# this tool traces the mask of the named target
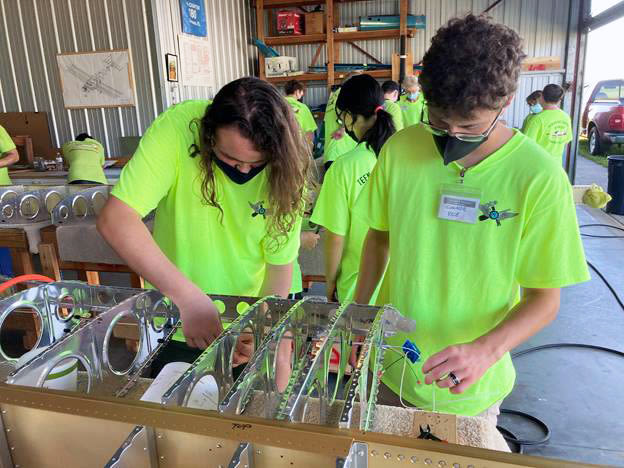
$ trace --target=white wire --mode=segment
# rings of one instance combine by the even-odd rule
[[[409,406],[405,404],[402,398],[402,392],[406,366],[407,364],[407,356],[404,354],[397,351],[392,348],[403,348],[400,346],[396,346],[384,345],[384,347],[395,353],[400,355],[403,359],[403,367],[401,375],[399,394],[399,398],[401,405],[405,408],[411,408],[413,407],[423,411],[436,412],[436,408],[444,407],[448,404],[452,404],[464,401],[477,400],[477,399],[486,398],[490,396],[500,395],[500,392],[490,392],[470,397],[446,400],[436,402],[436,382],[432,383],[432,404],[420,407]],[[419,380],[418,376],[415,377]],[[394,360],[391,365],[395,362]]]
[[[406,364],[407,360],[405,358],[403,361],[403,367],[402,371],[400,384],[399,399],[401,404],[404,408],[408,408],[408,406],[403,402],[402,397],[402,391],[404,379]]]

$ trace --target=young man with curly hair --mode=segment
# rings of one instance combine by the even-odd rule
[[[481,415],[495,423],[501,400],[511,392],[516,376],[509,352],[554,320],[560,305],[560,287],[589,280],[570,185],[560,165],[532,140],[500,123],[499,118],[514,96],[524,55],[520,37],[511,29],[482,16],[471,15],[452,20],[437,32],[424,59],[420,82],[429,111],[423,122],[397,133],[386,143],[355,210],[370,226],[364,246],[355,301],[366,304],[385,270],[377,304],[391,303],[417,323],[413,332],[392,337],[389,344],[401,347],[408,338],[422,351],[422,361],[413,364],[407,360],[392,366],[396,354],[387,351],[379,401],[383,404],[407,403],[425,409],[472,416]]]

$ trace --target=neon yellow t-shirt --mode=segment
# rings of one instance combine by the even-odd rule
[[[369,226],[359,218],[351,215],[357,199],[364,187],[377,160],[375,154],[363,143],[359,143],[355,149],[344,155],[331,166],[325,176],[314,210],[311,221],[324,227],[335,234],[344,237],[344,248],[337,278],[337,296],[342,303],[353,300],[359,270],[362,249]],[[376,292],[371,299],[371,304],[376,300]]]
[[[67,179],[68,183],[77,180],[83,180],[103,184],[108,184],[103,170],[103,166],[105,159],[103,146],[97,140],[91,139],[86,139],[83,141],[71,141],[64,144],[62,148],[63,157],[69,163],[69,171]]]
[[[568,114],[560,109],[548,109],[534,115],[523,127],[523,133],[533,139],[560,162],[562,158],[565,147],[572,139],[572,133],[571,120]]]
[[[217,198],[223,212],[204,203],[201,190],[202,174],[199,156],[190,157],[190,145],[199,142],[198,125],[188,126],[195,120],[203,118],[210,101],[195,100],[184,102],[169,108],[154,121],[141,139],[138,149],[123,170],[119,180],[111,194],[129,205],[143,217],[156,208],[153,236],[159,247],[184,275],[209,294],[258,296],[267,264],[284,265],[294,262],[299,248],[300,216],[286,238],[276,243],[268,233],[270,214],[267,168],[243,185],[232,182],[217,166],[213,165]]]
[[[418,124],[421,120],[423,110],[424,102],[424,98],[422,92],[417,96],[419,97],[414,101],[410,101],[407,95],[402,95],[399,100],[399,105],[401,109],[402,113],[404,127],[407,127]]]
[[[521,132],[526,134],[526,130],[529,123],[533,116],[537,114],[531,113],[529,113],[525,118],[523,122],[523,124],[521,128]]]
[[[399,334],[389,339],[390,344],[401,346],[408,337],[422,350],[422,361],[412,367],[422,382],[422,364],[432,355],[451,345],[470,342],[488,332],[504,319],[519,299],[520,288],[558,288],[588,280],[589,276],[579,233],[570,182],[558,162],[545,156],[545,152],[534,142],[517,131],[507,143],[479,164],[466,170],[464,186],[481,189],[481,213],[485,216],[473,224],[442,220],[437,217],[443,183],[458,185],[461,166],[454,162],[445,167],[431,135],[420,124],[408,128],[390,138],[383,148],[369,181],[358,200],[356,211],[374,230],[389,231],[390,259],[376,304],[394,304],[403,315],[416,320],[416,331],[409,334]],[[436,410],[472,416],[479,414],[510,393],[515,382],[515,372],[508,352],[485,373],[481,379],[461,395],[454,395],[445,389],[419,384],[410,369],[406,369],[402,398],[416,406],[430,410],[435,390]],[[393,353],[387,353],[385,361],[386,370],[382,381],[399,394],[402,365],[388,367],[395,358]],[[491,216],[492,210],[509,211],[518,215],[500,220],[500,227]]]
[[[390,100],[385,100],[384,104],[384,108],[387,112],[391,114],[394,125],[397,132],[403,129],[404,127],[402,112],[401,107],[397,103]]]
[[[0,125],[0,156],[17,148],[12,139],[6,130]],[[8,174],[8,168],[4,167],[0,169],[0,185],[12,185],[12,182]]]
[[[340,127],[337,121],[336,103],[340,90],[338,89],[331,93],[329,97],[324,118],[325,127],[324,162],[332,162],[353,149],[357,146],[357,142],[345,133],[341,138],[337,139],[331,137]]]
[[[304,133],[315,132],[317,128],[317,125],[312,113],[307,105],[297,100],[293,97],[287,96],[286,99],[290,105],[300,126]]]

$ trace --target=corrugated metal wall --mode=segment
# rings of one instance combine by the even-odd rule
[[[578,0],[507,0],[498,5],[489,13],[495,20],[513,27],[525,39],[525,51],[530,56],[560,56],[562,65],[565,63],[567,34],[570,8],[578,4]],[[480,13],[493,3],[491,0],[410,0],[410,14],[426,15],[427,26],[425,30],[418,31],[410,41],[415,62],[420,61],[437,29],[451,18],[471,12]],[[399,14],[399,4],[398,0],[373,0],[362,2],[340,4],[340,25],[356,25],[360,16],[391,14]],[[561,83],[562,77],[561,72],[545,75],[524,75],[521,79],[516,101],[506,117],[509,124],[519,126],[528,111],[524,102],[525,97],[533,90],[551,82]],[[384,40],[358,41],[358,45],[366,50],[384,63],[391,63],[391,54],[399,51],[399,40]],[[298,46],[281,46],[276,48],[281,54],[298,56],[302,70],[309,65],[318,46],[313,44]],[[371,60],[347,43],[341,43],[340,48],[340,60],[344,63],[366,63]],[[325,86],[319,83],[309,86],[305,101],[310,105],[318,105],[326,102],[327,94]],[[317,63],[323,65],[326,61],[325,46]]]
[[[177,35],[180,31],[179,0],[0,0],[0,108],[3,112],[18,111],[44,111],[48,113],[53,143],[59,146],[80,132],[87,131],[104,143],[108,155],[119,156],[119,137],[141,135],[158,113],[178,100],[213,97],[218,89],[231,80],[255,73],[257,50],[248,44],[255,31],[252,12],[249,0],[206,0],[209,42],[214,53],[215,82],[213,87],[191,87],[165,82],[164,53],[178,53]],[[63,105],[56,59],[56,53],[125,48],[131,50],[137,98],[137,108],[66,110]],[[558,55],[564,64],[569,9],[580,0],[507,0],[492,10],[492,17],[517,29],[525,39],[527,53],[531,56]],[[427,15],[427,28],[410,41],[417,62],[421,58],[437,28],[450,18],[470,11],[481,12],[488,6],[490,0],[410,0],[410,13]],[[355,24],[360,16],[379,14],[397,14],[398,0],[371,0],[340,5],[341,24]],[[549,82],[561,82],[562,74],[522,76],[516,102],[506,118],[511,125],[520,125],[527,111],[523,103],[525,95]],[[384,62],[389,63],[392,52],[398,50],[398,40],[358,41],[357,43]],[[316,45],[277,47],[282,54],[298,56],[302,67],[308,67],[316,50]],[[368,62],[367,57],[344,42],[340,45],[342,62]],[[327,95],[325,86],[319,83],[310,87],[305,100],[312,105],[325,103]],[[318,63],[326,62],[324,49]]]
[[[108,156],[125,156],[120,153],[120,137],[141,135],[156,116],[165,108],[181,99],[210,98],[224,84],[239,77],[253,74],[257,53],[249,44],[252,33],[252,16],[247,0],[205,0],[209,42],[214,53],[215,89],[208,87],[191,87],[167,83],[165,79],[165,53],[179,54],[177,36],[181,29],[179,0],[0,0],[0,112],[47,111],[53,145],[59,146],[82,132],[87,132],[102,142]],[[130,48],[137,101],[137,107],[78,110],[65,110],[63,101],[56,58],[57,53],[89,51]]]
[[[119,138],[123,136],[141,135],[158,112],[160,99],[154,84],[152,48],[149,43],[151,8],[151,0],[0,0],[0,30],[0,63],[1,111],[6,112],[44,111],[48,113],[53,144],[59,146],[79,133],[88,132],[103,143],[108,155],[119,156]],[[56,57],[58,53],[127,48],[131,50],[137,107],[78,110],[65,110],[63,102]]]
[[[204,99],[212,98],[221,87],[232,80],[245,76],[253,75],[257,54],[250,42],[254,29],[252,25],[253,16],[247,0],[206,0],[207,36],[204,40],[210,43],[214,54],[213,61],[215,84],[206,86],[186,86],[182,83],[166,83],[164,71],[161,75],[162,92],[164,108],[182,100],[199,98]],[[153,0],[154,4],[158,56],[159,70],[165,69],[164,61],[166,52],[179,55],[178,36],[181,32],[179,0]]]

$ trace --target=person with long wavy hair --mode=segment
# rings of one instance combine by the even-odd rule
[[[299,251],[299,237],[311,162],[310,150],[303,138],[291,108],[274,86],[255,78],[242,78],[226,85],[216,95],[213,102],[202,100],[186,101],[169,108],[153,122],[142,138],[136,152],[124,169],[97,223],[99,232],[134,271],[172,300],[180,310],[183,334],[178,332],[151,373],[173,360],[191,362],[205,348],[223,331],[219,312],[208,294],[253,296],[276,295],[287,297],[291,283],[292,267]],[[141,218],[156,209],[152,238]],[[239,343],[234,363],[242,363],[251,351]]]

